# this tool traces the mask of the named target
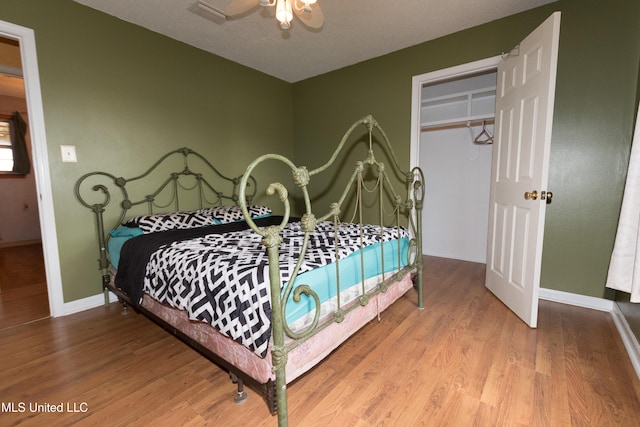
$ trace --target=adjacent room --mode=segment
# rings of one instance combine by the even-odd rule
[[[636,170],[640,92],[640,4],[635,0],[595,1],[419,1],[149,0],[133,2],[85,0],[0,0],[0,362],[1,424],[220,425],[635,425],[640,414],[640,307],[633,268],[637,235]]]
[[[0,189],[2,200],[2,223],[0,230],[0,262],[2,266],[0,276],[0,303],[2,307],[0,311],[0,329],[49,317],[49,305],[37,205],[38,201],[35,179],[31,171],[29,135],[26,131],[28,124],[28,116],[22,72],[19,44],[14,40],[0,37],[0,48],[2,59],[0,81],[0,135],[2,139],[0,145],[0,178],[2,182]],[[16,163],[13,155],[12,142],[18,134],[22,145],[23,160]]]

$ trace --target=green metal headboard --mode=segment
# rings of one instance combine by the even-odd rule
[[[278,424],[285,427],[288,423],[285,370],[288,352],[305,340],[335,322],[341,322],[348,311],[359,308],[357,303],[344,309],[340,307],[328,321],[319,322],[320,302],[316,292],[305,284],[296,285],[296,277],[309,245],[309,235],[319,221],[330,220],[337,227],[340,221],[340,215],[347,196],[353,192],[359,194],[366,189],[363,177],[368,170],[373,170],[377,176],[380,225],[384,225],[384,196],[387,195],[393,208],[392,215],[396,215],[396,225],[400,222],[401,215],[405,217],[411,238],[410,245],[413,256],[408,265],[392,277],[387,278],[374,293],[386,292],[386,285],[407,274],[414,274],[418,295],[418,308],[423,309],[422,270],[422,212],[425,189],[423,171],[417,167],[405,172],[399,165],[393,149],[385,133],[373,117],[367,116],[354,123],[345,134],[327,163],[310,171],[304,166],[296,166],[292,161],[281,155],[267,154],[256,159],[248,166],[239,186],[240,202],[245,218],[253,230],[260,235],[268,252],[272,307],[272,328],[273,332],[272,365],[276,375]],[[281,162],[292,171],[292,184],[301,191],[304,202],[304,212],[301,219],[304,238],[299,260],[286,286],[282,287],[278,262],[280,246],[282,242],[280,235],[289,219],[290,207],[289,192],[284,184],[278,182],[272,183],[266,189],[267,196],[277,196],[284,207],[284,217],[280,225],[258,228],[250,217],[245,200],[247,185],[254,169],[270,161]],[[369,140],[367,158],[355,162],[355,167],[339,199],[330,205],[328,212],[318,216],[313,213],[308,187],[313,177],[327,171],[336,161],[355,130],[364,125],[367,129]],[[285,309],[289,296],[293,291],[293,304],[304,294],[314,300],[316,309],[313,322],[301,332],[293,332],[285,320]],[[383,162],[378,161],[374,155],[372,142],[375,133],[379,137],[391,160],[391,172],[403,179],[402,197],[395,189]],[[369,295],[363,294],[358,305],[367,305]],[[358,197],[356,211],[362,213],[363,205]],[[289,343],[285,344],[285,337],[289,338]]]
[[[102,272],[105,301],[108,302],[108,292],[105,286],[111,278],[108,271],[109,263],[106,245],[110,236],[109,231],[118,227],[125,221],[133,208],[137,207],[146,208],[145,213],[175,212],[185,208],[189,210],[228,204],[238,205],[241,197],[250,204],[256,192],[257,186],[255,178],[251,176],[241,181],[241,176],[231,178],[224,175],[200,154],[188,148],[180,148],[167,153],[161,157],[143,173],[131,178],[117,177],[110,173],[99,171],[87,173],[77,180],[74,189],[75,195],[81,204],[94,212],[98,231],[99,247],[99,268]],[[112,199],[119,195],[120,211],[112,226],[105,229],[105,212]],[[186,194],[191,195],[188,206],[181,205],[182,198],[187,198]],[[182,182],[187,179],[191,181],[188,186]],[[240,195],[240,185],[246,186]],[[151,176],[158,172],[159,177]],[[177,166],[170,163],[177,162]],[[132,189],[135,185],[140,187]]]

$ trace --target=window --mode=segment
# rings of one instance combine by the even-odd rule
[[[12,114],[0,113],[0,174],[26,175],[30,173],[30,156],[28,151],[26,137],[27,125],[18,112]]]
[[[10,116],[0,115],[0,172],[12,172],[14,167],[13,150],[12,137],[13,125],[13,121]]]

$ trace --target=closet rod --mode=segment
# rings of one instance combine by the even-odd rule
[[[479,120],[467,121],[441,125],[427,126],[420,127],[422,132],[427,131],[444,130],[458,128],[473,126],[492,125],[495,123],[495,119],[487,119],[483,120]]]

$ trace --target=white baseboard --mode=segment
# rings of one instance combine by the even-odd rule
[[[423,255],[441,258],[445,258],[458,260],[486,264],[486,256],[473,256],[473,254],[467,254],[453,253],[434,250],[429,250],[425,251],[423,248]]]
[[[587,296],[549,289],[544,288],[540,288],[539,293],[539,298],[545,300],[581,307],[610,312],[613,310],[614,302],[606,299]]]
[[[629,356],[629,357],[639,379],[640,377],[640,345],[623,314],[616,303],[611,313],[614,322]]]
[[[549,289],[541,288],[538,298],[555,302],[609,312],[612,318],[638,377],[640,380],[640,345],[619,307],[614,301],[553,290]]]
[[[104,294],[96,295],[67,303],[64,303],[63,308],[63,316],[72,314],[104,305],[105,301]],[[110,291],[109,296],[109,303],[117,301],[117,297],[112,293]]]

